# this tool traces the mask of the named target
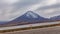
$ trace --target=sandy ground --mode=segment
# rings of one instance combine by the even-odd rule
[[[54,27],[42,28],[34,29],[21,31],[9,32],[4,33],[0,33],[1,34],[60,34],[60,26],[54,26]]]

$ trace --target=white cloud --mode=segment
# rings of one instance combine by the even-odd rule
[[[57,0],[46,0],[46,2],[45,3],[49,5],[56,4],[57,2]]]
[[[44,0],[40,2],[39,2],[36,4],[29,7],[28,6],[29,9],[27,10],[32,10],[33,11],[39,8],[40,7],[52,5],[57,3],[56,0]]]

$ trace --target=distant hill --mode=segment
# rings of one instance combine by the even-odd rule
[[[0,24],[4,24],[9,22],[4,22],[6,21],[2,22],[0,20]]]
[[[60,15],[52,17],[51,16],[50,20],[55,21],[60,21]]]

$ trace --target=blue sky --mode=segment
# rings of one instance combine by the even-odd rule
[[[49,18],[55,16],[60,15],[60,0],[0,0],[0,21],[10,21],[20,16],[30,10],[34,12],[35,12],[41,16],[46,17],[44,18]]]

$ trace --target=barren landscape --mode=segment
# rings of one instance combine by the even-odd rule
[[[1,34],[60,34],[60,26],[55,26],[53,27],[48,27],[44,28],[32,29],[28,30],[16,31],[12,32],[0,33]]]

